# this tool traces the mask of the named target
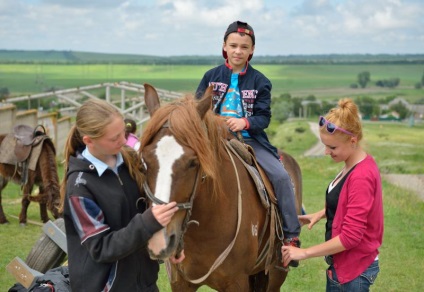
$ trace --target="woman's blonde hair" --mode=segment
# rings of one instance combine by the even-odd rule
[[[361,119],[357,105],[349,98],[340,99],[337,107],[331,109],[325,117],[326,120],[352,133],[357,138],[358,142],[362,140],[363,136]],[[340,135],[346,135],[346,139],[349,139],[349,135],[346,134],[340,131],[335,131]],[[325,127],[322,127],[320,130],[324,133],[326,132]]]
[[[78,152],[82,152],[85,146],[82,137],[87,136],[93,139],[99,138],[105,135],[106,128],[114,118],[120,118],[124,120],[123,116],[119,111],[119,110],[104,100],[96,99],[89,99],[77,110],[76,121],[68,135],[64,150],[64,174],[60,189],[61,201],[61,211],[63,209],[66,192],[67,177],[68,165],[70,156],[76,156]],[[123,147],[121,151],[124,162],[127,166],[131,175],[138,185],[141,193],[142,189],[142,184],[144,181],[144,175],[142,172],[142,165],[139,157],[134,150],[129,147]]]

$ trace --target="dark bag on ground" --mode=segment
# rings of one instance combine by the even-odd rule
[[[71,292],[69,275],[69,271],[67,266],[62,266],[47,271],[44,275],[36,277],[34,281],[31,286],[27,289],[21,284],[17,283],[7,291],[10,292]]]

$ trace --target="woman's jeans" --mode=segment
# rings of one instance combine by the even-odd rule
[[[351,281],[344,284],[340,284],[339,282],[333,265],[330,265],[326,272],[327,276],[327,280],[326,291],[329,292],[337,292],[341,291],[348,292],[358,292],[369,291],[371,286],[375,281],[380,270],[379,267],[379,263],[377,259],[360,275],[356,278]]]

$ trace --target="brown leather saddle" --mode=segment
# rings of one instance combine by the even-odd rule
[[[17,162],[22,162],[27,160],[31,153],[32,148],[37,145],[47,137],[45,128],[41,125],[38,125],[34,128],[27,125],[18,125],[13,128],[13,133],[16,140],[16,144],[14,150],[16,156]]]
[[[226,146],[243,164],[249,173],[256,185],[261,202],[263,206],[267,211],[268,215],[264,224],[264,230],[269,228],[269,237],[266,246],[258,256],[256,263],[257,267],[261,262],[265,261],[266,270],[266,274],[271,266],[273,255],[274,257],[275,239],[282,239],[281,229],[282,223],[282,219],[278,210],[276,197],[271,183],[264,171],[257,162],[253,148],[247,144],[243,140],[235,139],[226,140]],[[265,240],[263,232],[260,237],[260,241]]]
[[[239,140],[234,138],[234,139],[227,140],[226,146],[237,156],[244,165],[253,179],[260,195],[261,201],[265,208],[269,208],[271,203],[276,203],[276,198],[273,189],[272,185],[267,176],[256,160],[254,151],[252,147],[245,143]]]

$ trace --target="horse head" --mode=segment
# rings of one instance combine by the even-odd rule
[[[199,132],[205,137],[205,131],[202,125],[202,121],[211,107],[211,90],[207,91],[204,98],[197,102],[189,98],[182,99],[164,106],[160,107],[159,98],[157,92],[152,86],[145,84],[145,103],[151,116],[150,121],[143,133],[140,150],[142,159],[146,168],[146,180],[144,184],[144,188],[146,195],[150,200],[152,204],[161,204],[175,201],[180,210],[174,215],[171,222],[164,228],[155,234],[149,241],[148,248],[151,258],[164,259],[179,253],[182,248],[182,238],[187,227],[191,223],[190,219],[192,204],[197,192],[203,174],[201,158],[199,159],[197,146],[198,142],[189,137],[188,133],[182,133],[182,128],[192,125],[187,130]],[[190,108],[196,113],[190,115]]]

